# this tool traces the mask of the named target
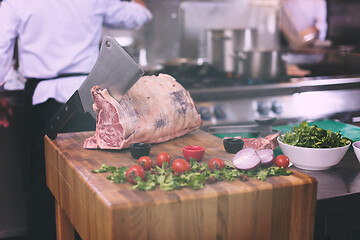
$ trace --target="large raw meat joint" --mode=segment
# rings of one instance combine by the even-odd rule
[[[183,135],[199,128],[201,124],[201,118],[189,93],[172,77],[166,74],[160,74],[157,76],[145,76],[139,79],[137,83],[130,89],[120,101],[113,98],[106,89],[102,89],[98,86],[94,86],[91,90],[94,101],[93,109],[97,112],[96,128],[95,135],[85,140],[84,144],[84,148],[93,149],[118,149],[127,148],[132,143],[140,142],[153,143],[157,143],[164,142]]]

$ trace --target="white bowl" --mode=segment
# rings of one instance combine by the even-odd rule
[[[360,141],[357,141],[353,143],[353,147],[355,154],[357,157],[357,158],[359,161],[360,163]]]
[[[278,136],[277,140],[282,151],[284,155],[288,157],[291,163],[293,163],[295,167],[308,170],[325,170],[339,163],[342,159],[346,153],[350,145],[350,142],[347,146],[335,148],[307,148],[294,146],[286,144],[281,142]]]

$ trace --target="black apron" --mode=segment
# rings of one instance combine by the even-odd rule
[[[26,190],[28,185],[31,175],[32,161],[30,152],[32,147],[31,144],[34,140],[33,135],[34,128],[36,129],[37,122],[35,122],[33,115],[34,108],[32,104],[32,98],[34,94],[36,86],[42,81],[50,81],[56,79],[69,77],[80,76],[84,76],[89,75],[86,73],[69,73],[65,74],[62,74],[52,78],[27,78],[25,85],[24,94],[23,99],[24,97],[24,144],[23,148],[24,150],[23,165],[24,187]]]
[[[45,127],[47,122],[53,115],[63,104],[58,102],[53,99],[48,99],[46,102],[32,106],[32,99],[36,86],[42,81],[49,81],[60,78],[79,76],[86,76],[88,73],[72,73],[70,74],[63,74],[49,79],[27,78],[24,91],[24,147],[23,168],[23,184],[26,195],[27,209],[28,234],[30,239],[52,239],[55,232],[55,218],[54,199],[50,191],[46,185],[44,143]]]
[[[80,76],[86,76],[89,74],[87,73],[64,73],[66,74],[61,74],[55,77],[49,78],[26,78],[27,80],[25,84],[24,101],[25,107],[30,106],[32,106],[32,99],[36,86],[42,81],[54,80],[56,79],[69,77]]]
[[[36,123],[32,122],[33,117],[32,114],[33,109],[32,102],[33,95],[36,88],[38,84],[42,81],[49,81],[61,78],[71,77],[78,76],[87,76],[89,73],[65,73],[67,74],[62,74],[55,77],[49,78],[27,78],[25,85],[24,93],[23,97],[24,111],[24,154],[23,161],[24,159],[23,166],[23,170],[24,182],[25,190],[28,183],[31,165],[30,153],[31,143],[34,139],[32,137],[32,130]]]
[[[25,84],[24,95],[24,109],[25,129],[25,139],[29,140],[31,141],[30,137],[30,133],[32,122],[31,123],[32,115],[32,100],[34,92],[38,84],[42,81],[49,81],[61,78],[73,77],[78,76],[86,76],[89,74],[87,73],[66,73],[50,78],[25,78],[27,79]]]

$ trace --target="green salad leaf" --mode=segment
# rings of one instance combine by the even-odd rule
[[[168,191],[180,189],[184,187],[189,187],[195,190],[204,188],[206,184],[211,184],[220,181],[226,181],[230,182],[238,179],[242,181],[247,181],[249,177],[264,181],[270,176],[289,175],[293,172],[288,170],[274,166],[267,168],[260,167],[256,169],[247,171],[243,171],[227,166],[219,170],[218,169],[212,170],[209,168],[207,163],[200,163],[195,160],[197,159],[191,159],[190,164],[191,170],[180,174],[174,173],[167,163],[162,165],[162,167],[157,166],[146,172],[145,180],[143,181],[137,176],[137,183],[130,188],[146,191],[155,189],[157,185],[162,190]],[[100,173],[111,172],[107,177],[112,183],[123,183],[127,182],[126,175],[127,167],[121,167],[117,168],[113,166],[108,166],[103,164],[98,170],[92,170],[93,173]]]
[[[280,141],[287,144],[300,147],[313,148],[334,148],[346,146],[352,142],[351,139],[345,137],[340,134],[340,132],[333,132],[329,130],[322,129],[315,125],[309,125],[305,120],[298,126],[293,127],[291,131],[287,132],[282,136],[278,137]]]

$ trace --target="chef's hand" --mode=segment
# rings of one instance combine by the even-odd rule
[[[310,27],[300,32],[301,37],[303,41],[304,41],[306,45],[311,45],[317,38],[318,40],[319,34],[319,30],[315,27]]]
[[[135,2],[145,7],[146,7],[146,5],[144,1],[142,0],[133,0],[133,2]]]
[[[312,73],[308,70],[305,70],[300,68],[296,65],[291,64],[287,64],[286,66],[286,70],[287,76],[302,77],[304,77],[309,75]]]
[[[0,96],[0,128],[1,126],[6,128],[9,127],[10,124],[9,123],[8,118],[13,115],[13,112],[8,102],[4,97]]]

